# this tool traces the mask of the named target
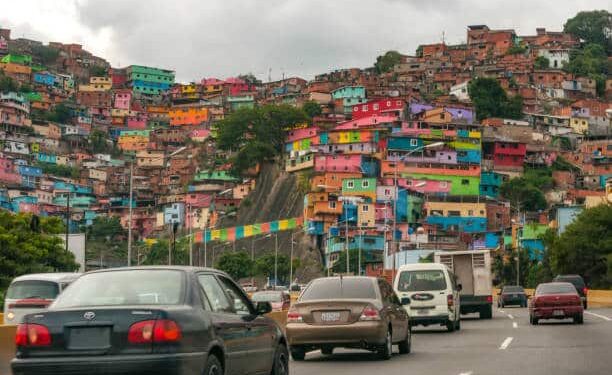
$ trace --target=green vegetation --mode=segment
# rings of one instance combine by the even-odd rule
[[[0,260],[0,295],[3,296],[10,282],[13,278],[24,274],[42,272],[57,272],[64,271],[68,272],[77,270],[79,266],[75,263],[73,254],[66,251],[62,239],[55,235],[64,233],[64,225],[60,218],[54,217],[42,218],[29,214],[15,214],[5,211],[0,211]],[[4,299],[0,299],[1,306]]]
[[[608,55],[612,55],[612,14],[606,10],[596,10],[592,11],[583,11],[578,13],[575,17],[568,19],[564,26],[563,31],[571,34],[589,43],[597,44],[601,46],[606,50]]]
[[[32,56],[38,58],[43,65],[55,63],[59,55],[59,50],[48,46],[40,45],[34,45],[32,48]]]
[[[509,97],[496,79],[492,78],[477,78],[469,82],[468,92],[475,108],[478,121],[490,117],[498,117],[516,119],[522,118],[522,109],[523,99],[520,95]]]
[[[271,104],[255,108],[241,108],[217,123],[217,146],[222,150],[238,151],[231,160],[233,167],[233,174],[238,175],[259,163],[282,154],[286,135],[288,131],[307,121],[308,117],[304,111],[287,105],[275,106]]]
[[[500,188],[500,192],[503,197],[511,202],[516,207],[526,211],[533,211],[542,210],[547,207],[547,203],[544,194],[537,185],[534,185],[530,179],[523,177],[515,177],[503,183]]]
[[[50,111],[43,113],[45,119],[49,121],[61,123],[66,123],[70,120],[72,116],[71,111],[63,102],[54,106]]]
[[[215,262],[215,268],[223,271],[227,273],[235,280],[247,277],[252,276],[254,264],[250,257],[250,255],[242,251],[240,252],[226,252],[221,254]]]
[[[583,276],[591,288],[612,288],[612,236],[610,236],[610,228],[612,228],[612,205],[604,204],[585,210],[579,214],[573,222],[566,227],[564,232],[559,236],[555,232],[550,232],[543,238],[549,253],[551,266],[553,273],[558,274],[575,273]]]
[[[605,92],[605,82],[608,75],[612,70],[604,47],[598,44],[590,43],[582,49],[572,51],[569,63],[564,66],[564,69],[569,72],[581,76],[585,76],[595,80],[596,82],[597,94],[603,96]]]
[[[1,93],[14,92],[18,90],[18,85],[11,77],[3,76],[5,75],[0,75],[0,91]]]
[[[337,273],[346,273],[346,251],[344,250],[339,253],[338,259],[333,263],[332,268],[332,272]],[[349,269],[351,273],[357,274],[357,270],[359,266],[359,252],[356,250],[349,250]],[[362,258],[362,268],[366,264],[363,262],[364,258]]]
[[[375,62],[374,67],[378,73],[386,73],[392,70],[394,66],[400,63],[402,55],[396,51],[392,50],[385,53],[385,54],[377,57]]]
[[[550,65],[550,60],[544,56],[539,56],[535,59],[534,64],[534,68],[540,70],[548,69]]]
[[[78,168],[65,165],[60,165],[40,162],[35,165],[42,169],[43,173],[55,176],[76,179],[80,178],[80,173]]]
[[[107,75],[107,70],[105,67],[96,65],[97,66],[93,66],[90,70],[90,75],[92,76],[99,77],[103,77]]]
[[[507,50],[507,54],[510,55],[525,54],[523,53],[527,52],[527,47],[520,45],[513,45]]]
[[[553,276],[550,266],[549,260],[545,252],[541,262],[530,258],[529,253],[527,249],[521,249],[519,256],[519,275],[521,285],[527,288],[535,288],[539,283],[551,281]],[[493,271],[496,276],[495,284],[500,285],[516,285],[516,263],[517,250],[510,248],[504,252],[500,252],[494,255],[493,262]]]
[[[100,130],[95,129],[91,131],[88,139],[91,149],[93,153],[109,153],[113,151],[113,146],[107,133]]]
[[[248,73],[239,75],[238,78],[243,80],[249,84],[252,85],[259,85],[262,83],[261,80],[257,79],[251,72]]]
[[[262,276],[266,276],[272,279],[274,278],[275,262],[275,256],[274,252],[269,252],[256,258],[254,266],[254,275]],[[278,282],[281,283],[288,281],[290,271],[289,262],[289,257],[279,254],[277,262],[277,268]],[[294,273],[300,265],[300,259],[293,259],[293,267]]]
[[[313,101],[306,101],[301,109],[307,114],[309,118],[314,118],[312,117],[320,116],[322,113],[322,109],[320,105],[317,102]]]

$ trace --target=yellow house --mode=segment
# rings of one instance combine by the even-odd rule
[[[136,158],[137,166],[146,168],[147,167],[163,167],[164,163],[165,155],[163,151],[142,150],[136,152]]]
[[[431,202],[431,201],[426,204],[429,216],[440,216],[447,217],[451,216],[470,217],[486,217],[486,205],[483,203],[472,203],[450,202]]]
[[[93,169],[89,169],[89,178],[101,181],[106,181],[107,179],[107,172],[102,170],[95,169],[91,168]]]
[[[107,91],[112,89],[112,79],[109,77],[90,77],[90,83],[86,85],[79,85],[79,91],[88,92],[103,91]]]
[[[358,226],[365,227],[375,227],[375,205],[371,203],[360,203],[356,206],[358,206]]]
[[[582,134],[586,134],[588,131],[589,126],[588,119],[579,117],[571,117],[570,120],[570,126],[574,131],[575,133]]]

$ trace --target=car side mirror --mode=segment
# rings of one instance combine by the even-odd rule
[[[411,301],[410,298],[406,297],[402,297],[400,301],[401,305],[410,305]]]
[[[457,291],[460,291],[458,292],[462,291],[462,284],[457,284]]]
[[[268,302],[258,302],[256,305],[256,314],[259,315],[263,315],[271,312],[272,311],[272,307],[270,303]]]

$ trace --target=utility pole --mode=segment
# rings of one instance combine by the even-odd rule
[[[189,238],[189,265],[193,267],[193,241],[192,237],[193,219],[191,208],[191,206],[189,203],[188,208],[189,228],[189,234],[188,232]]]
[[[363,235],[361,225],[359,225],[359,233],[358,254],[358,275],[361,275],[362,265],[362,247]]]
[[[521,245],[520,240],[518,237],[518,229],[517,232],[517,255],[516,259],[517,269],[517,286],[520,286],[520,251]],[[521,215],[520,208],[520,201],[517,207],[518,220],[519,224],[519,228],[522,228],[522,225],[520,215]]]
[[[204,247],[204,267],[207,267],[207,234],[208,218],[207,218],[204,229],[203,237]]]
[[[68,242],[69,242],[70,219],[70,191],[68,191],[66,209],[67,207],[66,222],[65,245],[65,249],[67,253],[69,250]]]
[[[278,232],[276,232],[275,235],[275,256],[274,275],[274,289],[276,289],[277,283],[277,279],[278,275],[277,270],[278,272]]]
[[[349,259],[350,261],[349,252],[349,247],[348,243],[349,239],[348,226],[348,208],[347,208],[345,216],[345,237],[346,257],[346,273],[348,274],[350,271],[350,264]]]
[[[130,165],[129,191],[129,203],[128,226],[128,237],[127,260],[127,266],[130,267],[131,265],[131,261],[132,239],[132,217],[133,195],[133,160]]]
[[[294,235],[298,232],[295,232],[291,234],[291,242],[290,261],[290,272],[289,283],[289,287],[290,289],[293,281],[293,262],[292,264],[294,249]]]

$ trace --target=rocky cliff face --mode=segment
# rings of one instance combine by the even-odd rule
[[[222,221],[218,227],[226,227],[266,222],[302,216],[304,192],[300,189],[297,175],[285,172],[278,163],[267,163],[262,165],[254,191],[242,203],[235,218],[229,218]],[[302,227],[292,231],[278,232],[278,242],[279,254],[290,255],[291,249],[291,237],[293,232],[295,241],[294,250],[294,258],[301,259],[301,266],[296,272],[299,282],[304,282],[321,273],[321,256],[319,250],[311,242],[309,237],[302,232]],[[256,257],[267,252],[275,252],[275,234],[267,238],[260,236],[247,238],[236,242],[236,250],[243,250],[250,253],[253,248]],[[228,245],[225,251],[231,251],[232,245]]]

